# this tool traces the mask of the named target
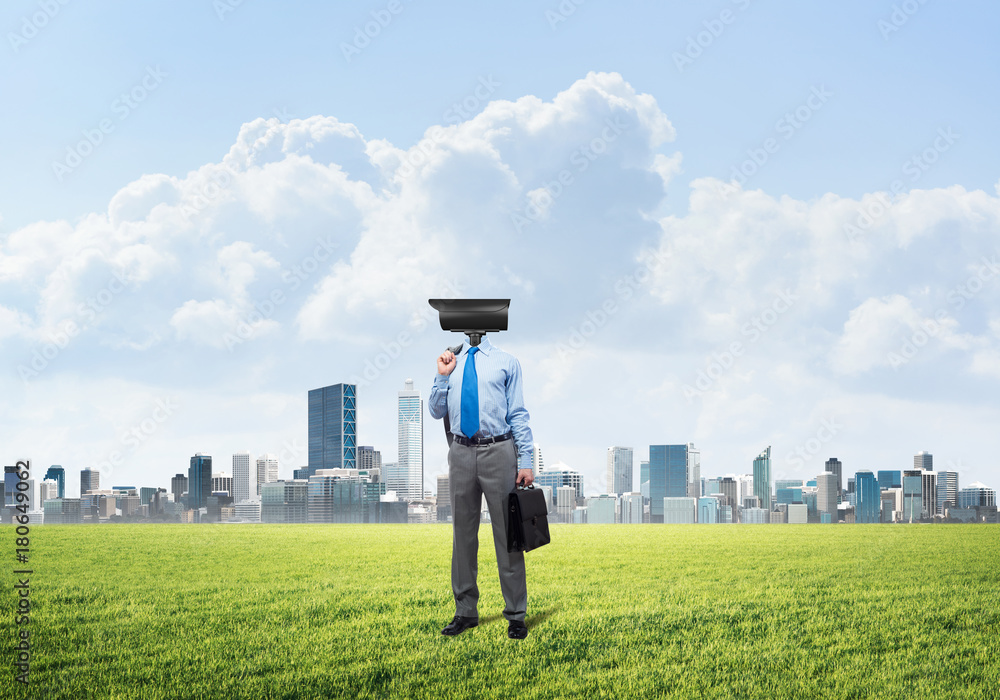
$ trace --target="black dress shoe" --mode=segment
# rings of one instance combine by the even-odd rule
[[[451,636],[459,634],[467,629],[478,625],[478,618],[470,617],[465,617],[456,615],[450,623],[442,630],[442,634]]]
[[[528,633],[528,629],[524,621],[514,620],[509,621],[508,633],[508,637],[514,639],[524,639]]]

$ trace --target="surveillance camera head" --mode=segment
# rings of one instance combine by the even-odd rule
[[[430,305],[439,312],[439,317],[442,330],[465,333],[469,337],[471,346],[477,346],[482,336],[488,332],[507,331],[509,299],[429,299]]]

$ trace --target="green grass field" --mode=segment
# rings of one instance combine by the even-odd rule
[[[987,525],[553,526],[553,544],[527,554],[529,638],[508,640],[489,525],[480,529],[480,626],[452,639],[439,633],[455,612],[450,589],[451,526],[305,525],[105,525],[32,527],[32,668],[29,688],[16,686],[10,659],[5,665],[0,696],[42,698],[523,698],[628,697],[849,698],[1000,698],[1000,527]],[[12,585],[4,585],[3,648],[10,658],[15,600]],[[7,562],[13,561],[13,528],[3,526]]]

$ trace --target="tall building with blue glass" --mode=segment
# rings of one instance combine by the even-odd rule
[[[879,523],[881,519],[881,493],[878,481],[872,472],[866,470],[857,472],[855,478],[855,490],[856,494],[855,523]]]
[[[898,488],[902,488],[901,474],[901,470],[879,470],[877,473],[877,478],[880,489]]]
[[[186,504],[188,509],[196,509],[207,506],[207,500],[212,492],[212,457],[201,453],[197,453],[191,457],[188,478],[188,498]]]
[[[651,523],[664,523],[663,498],[689,497],[689,484],[693,476],[689,470],[689,448],[689,444],[682,445],[650,445],[648,472]]]
[[[47,480],[53,480],[57,482],[58,486],[58,498],[65,498],[65,469],[60,465],[51,465],[47,471],[44,478]]]
[[[319,469],[330,469],[339,468],[352,469],[357,468],[357,429],[356,406],[356,385],[341,383],[308,391],[308,467],[293,471],[294,479],[308,479]]]
[[[753,461],[753,484],[754,494],[759,500],[760,507],[770,512],[773,508],[771,489],[771,456],[770,458],[771,447],[767,446]]]

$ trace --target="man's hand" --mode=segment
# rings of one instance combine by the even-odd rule
[[[516,485],[522,485],[526,487],[531,485],[533,481],[533,473],[532,469],[520,469],[517,473],[516,482],[515,480]]]
[[[438,374],[445,376],[450,375],[454,370],[457,364],[454,354],[449,350],[445,350],[437,359]]]

